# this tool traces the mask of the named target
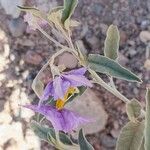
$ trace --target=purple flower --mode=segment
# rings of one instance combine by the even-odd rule
[[[41,98],[42,102],[44,100],[46,100],[50,97],[48,96],[53,96],[54,98],[54,100],[62,99],[63,101],[65,93],[67,93],[68,89],[71,88],[77,87],[84,86],[92,87],[92,84],[84,75],[86,71],[86,68],[80,68],[78,69],[77,69],[67,72],[64,73],[59,76],[55,77],[55,79],[54,80],[49,82],[45,88],[43,94],[43,96]]]
[[[22,107],[25,107],[41,114],[45,116],[45,118],[51,122],[53,126],[56,131],[64,131],[65,133],[70,132],[73,130],[74,130],[80,125],[85,124],[91,122],[90,119],[89,119],[82,117],[75,113],[71,111],[66,109],[58,110],[55,108],[49,105],[41,105],[40,107],[37,105],[26,105]]]

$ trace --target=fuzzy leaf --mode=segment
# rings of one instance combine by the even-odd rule
[[[90,143],[88,142],[83,134],[82,128],[79,132],[79,136],[78,139],[80,147],[80,150],[94,150],[94,149]]]
[[[55,141],[56,139],[55,132],[53,128],[44,127],[37,123],[38,122],[32,121],[31,123],[31,127],[35,133],[37,135],[38,135],[39,138],[43,140],[48,142],[49,140],[48,138],[50,134],[51,136]],[[61,132],[59,132],[60,141],[64,144],[67,145],[73,145],[73,143],[68,136]]]
[[[117,144],[116,150],[138,150],[140,147],[141,146],[144,134],[144,121],[142,122],[130,122],[125,125],[122,129],[120,135],[118,139]]]
[[[22,11],[28,12],[33,14],[31,15],[33,15],[40,18],[47,20],[46,14],[45,13],[40,11],[39,9],[31,7],[26,7],[18,6],[18,8]]]
[[[112,60],[107,57],[96,54],[90,54],[88,57],[88,64],[89,62],[88,66],[93,70],[97,72],[102,73],[109,75],[113,77],[119,78],[121,79],[130,81],[135,82],[141,82],[141,79],[139,78],[134,74],[128,70],[123,67],[119,64],[113,60]]]
[[[129,118],[131,121],[135,121],[135,119],[139,117],[141,113],[141,104],[135,99],[133,99],[128,103],[126,105],[127,114]]]
[[[145,126],[145,150],[150,150],[150,89],[148,89],[146,95],[146,112],[145,121],[146,119]]]
[[[47,135],[50,131],[51,134],[51,129],[50,128],[42,127],[41,125],[34,121],[32,121],[30,125],[31,128],[38,137],[42,140],[47,141]]]
[[[70,18],[74,11],[78,3],[78,0],[64,0],[64,8],[62,12],[62,16],[61,20],[63,24],[64,24],[67,19],[71,19]]]
[[[37,78],[36,77],[33,81],[32,86],[32,88],[36,94],[39,98],[42,96],[44,88],[44,83],[43,85],[42,81]]]
[[[144,137],[143,140],[139,149],[137,150],[145,150],[144,145]]]
[[[107,34],[104,46],[104,52],[105,56],[110,58],[114,60],[118,57],[119,42],[120,38],[119,32],[117,26],[113,25],[110,25],[107,31]]]

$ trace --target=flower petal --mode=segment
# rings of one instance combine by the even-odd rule
[[[92,87],[92,84],[85,76],[81,75],[63,75],[64,78],[69,81],[71,85],[70,86],[76,87],[81,86],[85,86]]]
[[[84,75],[87,70],[85,67],[81,67],[83,68],[75,69],[65,73],[65,74],[69,75],[67,74],[76,75]]]
[[[48,99],[50,97],[48,96],[53,96],[54,95],[53,82],[54,81],[50,81],[46,86],[43,92],[43,94],[40,99],[43,101]]]
[[[54,92],[54,98],[55,100],[59,99],[63,99],[65,94],[70,86],[70,82],[66,80],[64,80],[59,76],[60,77],[56,77],[53,82]]]
[[[89,123],[90,121],[91,123],[91,120],[87,118],[82,117],[80,116],[76,113],[66,109],[62,109],[64,110],[61,110],[62,115],[65,121],[65,125],[62,127],[64,127],[63,131],[67,133],[68,132],[72,132],[70,131],[74,130],[78,128],[78,126]]]
[[[55,130],[59,131],[70,132],[73,130],[75,130],[79,125],[84,124],[91,122],[89,119],[82,117],[75,113],[69,110],[65,109],[59,111],[53,107],[51,106],[42,105],[39,107],[36,105],[26,105],[22,107],[25,107],[41,114],[45,116],[47,120],[49,120],[52,124]]]

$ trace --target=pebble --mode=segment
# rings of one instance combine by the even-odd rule
[[[106,34],[108,28],[108,25],[101,23],[100,25],[101,31],[103,35],[107,35]]]
[[[119,31],[120,35],[120,46],[124,45],[125,43],[126,45],[127,37],[128,39],[126,32],[121,30]]]
[[[116,144],[116,139],[115,139],[112,137],[108,135],[101,135],[101,137],[100,137],[102,145],[103,145],[107,148],[114,148]]]
[[[26,55],[24,57],[24,61],[29,64],[35,65],[39,65],[43,60],[43,58],[37,53],[33,51],[29,50],[30,51],[27,51]]]
[[[8,27],[13,37],[18,37],[22,35],[23,35],[23,34],[25,31],[27,26],[23,19],[21,18],[17,18],[15,19],[11,19],[8,24]]]
[[[114,138],[118,138],[118,137],[120,133],[120,131],[118,130],[113,130],[115,129],[111,130],[111,134]]]
[[[91,8],[94,13],[94,14],[99,16],[100,14],[103,10],[104,6],[102,4],[98,3],[93,3],[92,8]]]
[[[19,44],[23,46],[34,47],[35,45],[35,43],[29,39],[19,39],[21,38],[17,39],[16,44]]]
[[[150,70],[150,59],[147,59],[144,64],[144,67],[148,70]]]
[[[64,53],[58,57],[58,65],[63,65],[67,68],[71,69],[76,67],[78,63],[77,59],[70,53],[66,52],[67,53]]]
[[[120,65],[125,66],[129,60],[128,58],[121,53],[119,53],[119,56],[117,60],[118,60],[119,64],[122,64]]]
[[[145,30],[146,31],[141,31],[139,36],[141,41],[145,43],[149,41],[150,41],[150,32]]]
[[[87,36],[85,37],[86,41],[93,50],[99,49],[100,47],[100,39],[99,39],[95,36],[91,36],[89,37]]]

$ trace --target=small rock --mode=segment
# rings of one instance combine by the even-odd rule
[[[144,67],[148,70],[150,70],[150,59],[147,59],[144,64]]]
[[[0,113],[0,124],[9,124],[12,120],[12,118],[9,113],[7,113],[3,111],[3,112]]]
[[[134,49],[130,49],[129,52],[130,57],[132,57],[136,55],[137,51]]]
[[[17,39],[16,44],[19,44],[23,46],[34,47],[35,45],[35,43],[29,39]]]
[[[119,64],[122,64],[120,65],[125,66],[129,60],[127,59],[129,58],[125,57],[122,53],[119,53],[119,56],[117,60],[118,60]]]
[[[15,18],[19,17],[20,14],[20,10],[16,7],[19,6],[23,6],[25,1],[26,0],[0,0],[0,2],[6,13],[7,14],[11,15],[14,19]]]
[[[147,1],[147,6],[150,13],[150,1]]]
[[[113,129],[112,131],[111,129],[111,134],[114,138],[118,138],[118,137],[120,133],[120,131],[118,130]]]
[[[99,49],[100,45],[100,39],[99,39],[95,36],[89,36],[91,37],[86,36],[85,39],[86,37],[86,41],[93,50]]]
[[[106,35],[107,29],[108,29],[108,25],[101,23],[100,26],[102,34]]]
[[[128,44],[132,46],[135,46],[135,41],[131,40],[128,40]]]
[[[120,34],[120,46],[121,46],[125,44],[126,44],[127,38],[128,38],[126,32],[121,30],[120,32],[119,30]]]
[[[27,146],[27,149],[30,150],[40,150],[41,145],[40,140],[31,129],[27,129],[25,138]]]
[[[114,148],[116,144],[116,140],[110,136],[108,135],[101,135],[101,137],[100,137],[102,145],[103,145],[108,148]]]
[[[150,41],[150,32],[148,31],[141,31],[139,36],[141,41],[145,43],[149,41]]]
[[[62,54],[63,55],[58,56],[58,65],[64,65],[66,67],[71,69],[76,67],[78,63],[77,59],[70,53],[66,52]]]
[[[18,18],[10,20],[8,26],[10,31],[12,35],[12,36],[17,37],[21,36],[21,34],[22,36],[26,29],[27,24],[26,26],[26,24],[23,20],[22,18]]]
[[[143,20],[141,23],[141,28],[143,28],[143,29],[147,27],[150,23],[150,21],[148,20]]]
[[[103,10],[104,6],[102,4],[98,3],[93,3],[92,8],[91,8],[94,13],[94,14],[99,16]]]
[[[57,6],[57,1],[55,0],[46,0],[42,1],[40,0],[36,0],[35,3],[35,4],[37,7],[38,8],[43,11],[47,12],[53,8]]]
[[[107,114],[104,109],[102,104],[101,101],[100,97],[96,96],[95,92],[93,90],[89,89],[87,89],[85,93],[80,97],[79,97],[67,105],[66,107],[70,108],[69,109],[79,113],[79,114],[83,116],[88,117],[94,120],[94,121],[88,124],[83,126],[83,127],[85,134],[91,134],[96,133],[104,129],[107,122],[108,115]]]
[[[33,65],[39,65],[42,61],[43,60],[41,56],[37,53],[32,51],[28,51],[25,56],[24,58],[25,62]]]
[[[13,123],[11,125],[7,125],[5,124],[0,126],[0,138],[1,136],[0,141],[0,145],[6,145],[4,144],[8,142],[8,144],[10,139],[12,139],[16,142],[15,143],[16,150],[26,149],[25,148],[25,144],[23,139],[24,139],[23,135],[22,126],[20,122],[17,122]]]

